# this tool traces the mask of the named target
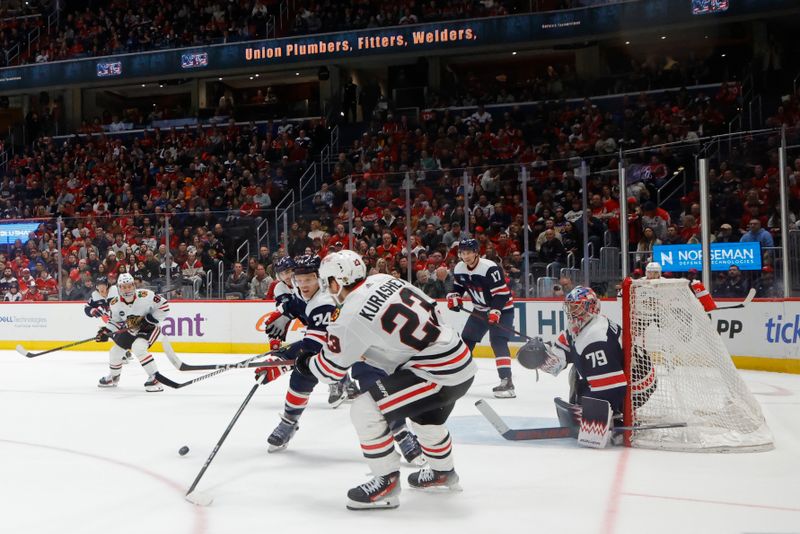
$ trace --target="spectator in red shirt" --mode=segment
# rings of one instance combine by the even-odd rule
[[[377,254],[381,257],[385,258],[389,257],[393,258],[399,251],[401,248],[392,243],[392,234],[388,232],[384,232],[382,236],[382,243],[376,248]]]
[[[26,302],[39,302],[44,300],[44,295],[38,291],[36,284],[32,284],[28,289],[24,296],[22,300]]]

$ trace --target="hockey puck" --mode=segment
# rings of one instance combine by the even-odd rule
[[[184,456],[189,452],[189,447],[187,446],[182,446],[179,450],[179,455]]]

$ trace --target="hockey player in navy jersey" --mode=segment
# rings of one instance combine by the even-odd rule
[[[306,327],[303,339],[280,349],[280,356],[287,359],[294,359],[300,352],[318,352],[327,340],[327,328],[336,305],[330,295],[320,290],[318,275],[320,260],[317,256],[305,255],[293,259],[293,285],[297,290],[298,294],[284,300],[280,306],[282,316],[295,317],[301,320]],[[285,448],[299,427],[299,420],[307,405],[311,393],[318,382],[314,377],[305,376],[293,369],[285,399],[284,411],[280,422],[268,438],[269,453]],[[277,378],[278,368],[260,368],[256,370],[256,378],[264,378],[268,381]],[[283,330],[285,336],[285,326]]]
[[[592,289],[577,285],[565,298],[564,309],[569,328],[559,333],[554,343],[549,347],[538,339],[534,340],[521,349],[518,355],[521,364],[530,368],[536,368],[556,376],[571,363],[574,370],[574,383],[570,384],[569,404],[556,399],[557,412],[562,423],[567,426],[579,425],[582,410],[581,401],[584,396],[607,401],[615,417],[622,416],[629,381],[624,373],[624,357],[621,342],[621,327],[600,313],[600,301]],[[531,365],[524,361],[529,356],[538,363]],[[528,353],[529,346],[533,347],[539,354]]]
[[[512,379],[511,356],[508,343],[513,331],[514,315],[514,307],[512,295],[499,266],[493,261],[479,257],[480,244],[476,239],[464,239],[458,244],[460,261],[454,268],[454,291],[447,295],[448,308],[458,312],[463,306],[462,298],[465,292],[469,294],[474,306],[475,313],[471,314],[462,332],[462,337],[472,351],[477,343],[489,332],[490,340],[500,381],[499,385],[493,388],[494,396],[498,398],[515,398],[515,391]]]
[[[109,287],[107,278],[102,276],[97,278],[95,285],[95,291],[93,291],[84,308],[85,314],[89,317],[95,317],[99,318],[108,317],[110,312],[109,302],[115,297],[119,297],[116,285]]]

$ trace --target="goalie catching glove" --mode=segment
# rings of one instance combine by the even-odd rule
[[[557,347],[554,349],[543,341],[541,338],[537,337],[530,340],[520,348],[517,354],[517,360],[524,368],[540,370],[556,377],[566,366],[566,356],[563,351]]]

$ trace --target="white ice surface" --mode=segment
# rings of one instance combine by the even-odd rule
[[[461,493],[428,494],[404,489],[399,510],[351,512],[344,507],[346,489],[369,479],[351,423],[347,403],[334,411],[326,406],[327,388],[319,385],[288,450],[270,455],[266,451],[266,437],[278,421],[288,378],[260,388],[197,488],[214,496],[214,504],[204,509],[185,502],[183,495],[253,383],[252,372],[235,370],[180,390],[146,393],[142,387],[146,377],[137,362],[126,366],[118,389],[99,389],[96,381],[107,372],[107,356],[101,353],[61,352],[30,360],[7,350],[0,353],[0,533],[15,534],[158,534],[304,533],[308,532],[468,534],[473,532],[554,533],[799,533],[800,525],[800,376],[747,372],[742,374],[761,404],[776,441],[775,451],[749,454],[688,454],[616,448],[602,451],[579,448],[571,439],[515,443],[503,440],[474,407],[475,400],[489,398],[497,380],[492,361],[479,359],[480,371],[469,394],[458,403],[449,424],[454,439],[456,467],[465,490]],[[565,375],[555,379],[546,375],[537,384],[532,373],[514,365],[518,399],[489,401],[512,427],[556,426],[552,397],[565,394]],[[161,354],[156,359],[162,372],[181,382],[194,374],[177,372]],[[235,361],[243,356],[184,355],[185,361]],[[192,449],[184,458],[177,454],[182,444]],[[404,479],[413,468],[403,466]]]

